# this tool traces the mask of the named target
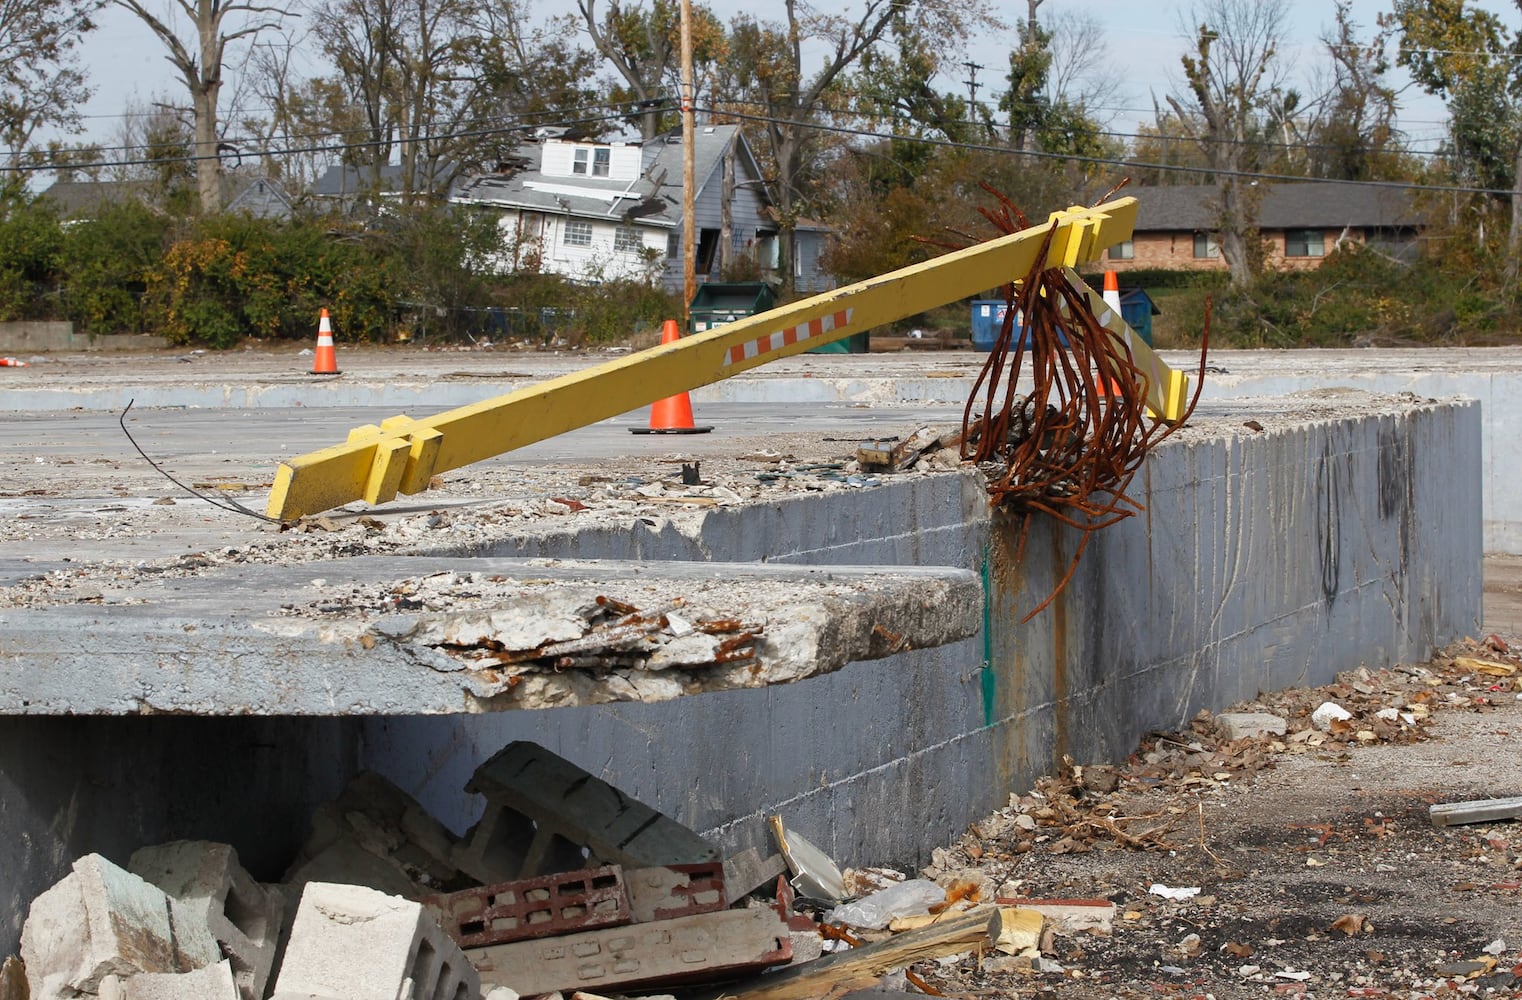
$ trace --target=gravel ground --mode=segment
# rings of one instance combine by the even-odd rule
[[[1202,715],[1186,733],[1153,734],[1124,765],[1068,768],[975,825],[958,843],[938,851],[927,877],[974,880],[996,897],[1108,899],[1116,905],[1112,934],[1047,934],[1038,959],[999,957],[922,964],[915,971],[942,993],[972,996],[1254,998],[1279,995],[1424,997],[1522,995],[1522,831],[1511,821],[1438,828],[1428,818],[1433,803],[1516,796],[1522,791],[1522,663],[1510,650],[1514,635],[1456,644],[1427,664],[1344,674],[1334,686],[1276,693],[1241,709],[1275,713],[1289,723],[1286,735],[1229,741],[1211,716]],[[1328,732],[1313,729],[1309,715],[1326,700],[1346,707],[1354,718]],[[1184,900],[1167,899],[1152,888],[1198,891]],[[1393,722],[1376,713],[1396,708]]]

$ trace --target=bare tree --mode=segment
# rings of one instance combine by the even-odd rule
[[[279,29],[292,13],[287,7],[267,5],[248,0],[166,0],[162,15],[150,11],[141,0],[110,0],[117,5],[133,13],[149,27],[169,51],[166,57],[182,77],[191,98],[198,199],[202,212],[211,214],[221,208],[221,166],[218,154],[219,134],[218,101],[222,86],[227,44],[265,31]],[[190,42],[182,39],[176,29],[182,18],[194,32]],[[228,15],[234,15],[232,28],[226,28]]]
[[[14,166],[39,129],[49,126],[77,132],[80,119],[78,109],[90,93],[83,76],[78,69],[74,47],[82,36],[94,27],[92,18],[101,6],[100,0],[0,0],[0,52],[5,53],[0,65],[0,138],[11,155],[8,165]]]
[[[868,0],[852,12],[821,12],[801,0],[783,0],[780,22],[762,22],[743,14],[733,22],[719,107],[730,101],[761,120],[755,130],[768,168],[768,189],[779,222],[779,271],[790,286],[794,270],[796,225],[808,200],[810,173],[821,165],[816,156],[820,133],[816,126],[834,102],[845,97],[839,90],[848,70],[881,40],[898,19],[933,46],[957,50],[972,33],[999,25],[984,0]]]
[[[1240,175],[1256,167],[1254,145],[1269,98],[1280,88],[1280,63],[1277,56],[1286,16],[1286,0],[1201,0],[1189,13],[1197,27],[1195,51],[1182,57],[1186,88],[1180,93],[1168,95],[1167,100],[1180,122],[1202,146],[1206,163],[1215,173],[1220,197],[1216,206],[1220,253],[1229,267],[1232,285],[1240,287],[1250,282],[1256,261],[1257,203],[1256,186]]]
[[[670,115],[670,96],[678,92],[680,11],[672,0],[654,0],[647,11],[639,2],[627,7],[619,0],[609,0],[605,13],[598,13],[597,0],[576,0],[587,32],[598,53],[609,63],[625,83],[611,94],[615,102],[631,104],[631,118],[639,123],[642,136],[647,139],[659,134]],[[723,27],[707,7],[694,6],[692,12],[693,56],[699,70],[722,54],[726,45]]]

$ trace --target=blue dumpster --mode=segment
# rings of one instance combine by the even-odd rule
[[[1145,291],[1139,288],[1120,289],[1122,319],[1140,335],[1145,344],[1152,347],[1152,316],[1161,314],[1161,310],[1153,302]]]
[[[973,300],[971,316],[971,339],[974,350],[991,351],[999,336],[1008,306],[1002,298],[997,300]]]

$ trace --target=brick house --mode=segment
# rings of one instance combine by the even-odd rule
[[[1348,241],[1368,244],[1403,260],[1415,256],[1423,223],[1409,190],[1344,183],[1310,181],[1263,185],[1258,224],[1267,252],[1268,268],[1314,268],[1339,245]],[[1212,233],[1218,188],[1214,185],[1130,187],[1119,193],[1136,197],[1140,206],[1132,240],[1106,250],[1104,267],[1118,271],[1137,269],[1222,270],[1227,268]]]

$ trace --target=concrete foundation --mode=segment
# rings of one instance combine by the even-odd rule
[[[1019,620],[1050,592],[1076,550],[1078,535],[1039,519],[1032,524],[1023,561],[1016,561],[1019,525],[987,517],[983,488],[972,475],[911,479],[861,493],[715,514],[696,539],[671,540],[659,554],[648,537],[607,533],[504,541],[498,555],[580,555],[858,563],[958,565],[977,570],[987,582],[988,627],[974,639],[762,692],[717,693],[666,705],[631,705],[466,718],[384,718],[365,722],[362,760],[413,793],[447,824],[463,830],[481,807],[462,790],[476,764],[513,739],[533,739],[718,840],[729,851],[766,844],[765,815],[775,811],[844,865],[892,860],[912,865],[1069,753],[1082,763],[1123,757],[1149,729],[1183,725],[1197,712],[1285,686],[1325,682],[1343,669],[1425,658],[1434,647],[1477,629],[1480,604],[1480,411],[1473,402],[1386,409],[1355,418],[1313,421],[1276,434],[1189,434],[1149,457],[1136,492],[1148,511],[1094,536],[1067,592],[1027,625]],[[716,768],[704,748],[727,747],[724,766]]]
[[[1426,657],[1435,647],[1477,629],[1480,610],[1485,428],[1474,401],[1433,403],[1359,395],[1224,404],[1151,454],[1132,489],[1147,511],[1093,537],[1068,590],[1028,624],[1020,620],[1049,594],[1078,550],[1079,534],[1036,520],[1021,545],[1019,522],[991,516],[975,473],[893,477],[877,487],[711,509],[694,531],[616,527],[504,535],[479,556],[943,567],[972,572],[982,581],[986,608],[980,635],[781,686],[709,693],[660,704],[629,703],[471,716],[382,715],[370,718],[0,718],[0,872],[0,955],[14,949],[27,902],[91,850],[123,863],[141,845],[188,837],[230,841],[255,878],[275,878],[304,838],[306,817],[362,766],[382,772],[458,833],[478,817],[483,803],[463,790],[476,767],[514,739],[532,739],[719,843],[726,852],[767,845],[764,817],[775,812],[842,864],[915,864],[1067,754],[1084,763],[1125,755],[1144,731],[1183,724],[1198,711],[1289,684],[1326,682],[1339,670]],[[1261,434],[1241,422],[1270,412],[1279,417]],[[199,684],[217,663],[184,662]]]

